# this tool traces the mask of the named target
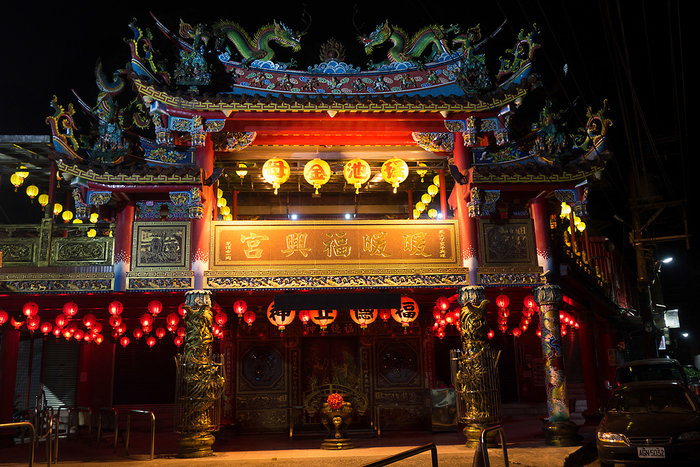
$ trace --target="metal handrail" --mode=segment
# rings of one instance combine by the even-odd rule
[[[509,467],[509,463],[507,451],[506,442],[504,431],[501,425],[492,425],[494,426],[487,427],[482,430],[477,448],[474,456],[473,465],[479,465],[485,467],[490,467],[490,464],[488,454],[488,446],[486,440],[486,434],[495,430],[500,437],[500,443],[502,447],[505,466]],[[480,463],[479,458],[480,453],[482,458]]]
[[[28,463],[29,467],[33,467],[34,458],[35,442],[35,427],[31,422],[23,421],[21,422],[17,422],[2,424],[0,424],[0,430],[6,428],[21,428],[23,434],[25,426],[29,428],[31,433],[30,439],[31,439],[30,445],[29,458]]]
[[[88,426],[88,439],[90,439],[92,435],[92,428],[93,410],[91,407],[81,406],[72,406],[68,407],[69,419],[69,433],[72,419],[73,421],[73,415],[75,412],[75,434],[78,438],[80,423],[80,413],[88,412],[87,424]]]
[[[139,414],[150,415],[151,419],[151,431],[150,454],[150,460],[154,459],[155,428],[155,415],[152,411],[144,410],[139,410],[133,409],[128,411],[127,416],[126,428],[125,435],[125,447],[126,455],[129,456],[130,425],[131,418],[131,414]]]
[[[51,462],[57,463],[58,443],[58,432],[53,429],[56,416],[54,414],[53,407],[47,407],[41,410],[40,410],[35,407],[27,409],[33,413],[34,425],[33,436],[35,444],[41,438],[43,437],[46,443],[46,449],[47,465],[51,466]],[[47,423],[47,427],[46,432],[42,434],[37,431],[43,423]],[[43,415],[48,415],[46,418],[46,422],[45,422],[39,418]],[[56,445],[52,452],[52,443]],[[55,439],[52,438],[55,431]]]
[[[362,467],[382,467],[416,455],[426,451],[431,451],[431,459],[433,467],[438,467],[437,449],[435,443],[431,443],[426,445],[414,448],[385,458],[365,465]]]
[[[119,414],[119,410],[113,407],[102,407],[98,409],[97,435],[97,444],[99,444],[101,440],[102,422],[102,412],[111,412],[114,416],[114,450],[116,453],[118,436]]]

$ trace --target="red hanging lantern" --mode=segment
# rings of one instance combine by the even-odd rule
[[[162,339],[165,335],[166,334],[166,330],[164,328],[160,327],[158,328],[157,328],[155,333],[158,338],[158,339]]]
[[[109,323],[112,328],[116,328],[117,327],[122,323],[122,319],[120,315],[112,315],[109,319]]]
[[[2,325],[7,322],[8,318],[8,314],[4,310],[0,310],[0,325]]]
[[[361,329],[366,329],[369,324],[373,323],[376,319],[378,315],[378,309],[351,309],[350,312],[351,317],[354,322],[359,325]]]
[[[450,302],[449,301],[446,297],[442,296],[441,296],[437,299],[436,304],[442,311],[446,311],[448,310],[450,306]]]
[[[215,338],[221,338],[221,337],[223,333],[221,329],[218,325],[214,324],[213,323],[212,329],[212,333]]]
[[[240,299],[236,301],[235,301],[233,305],[233,310],[239,318],[240,319],[246,311],[247,309],[247,304],[244,300]]]
[[[142,331],[146,334],[150,334],[150,333],[152,330],[152,326],[142,326]]]
[[[38,329],[40,325],[40,319],[39,317],[35,315],[35,316],[28,316],[26,322],[28,330],[32,333]]]
[[[67,321],[67,317],[66,316],[62,314],[58,314],[55,319],[55,323],[57,327],[62,328],[64,327]]]
[[[104,336],[103,338],[102,334],[96,334],[93,340],[97,345],[101,344],[104,340]]]
[[[255,312],[251,310],[247,310],[244,314],[243,317],[244,321],[250,326],[252,325],[256,318],[256,316]]]
[[[126,336],[122,336],[120,340],[120,343],[124,348],[129,345],[130,341],[128,337]]]
[[[135,328],[132,333],[134,338],[138,340],[139,339],[143,336],[143,332],[142,329],[138,328]]]
[[[524,302],[525,307],[529,310],[530,310],[534,309],[536,305],[534,299],[535,298],[531,295],[529,295],[525,297]]]
[[[34,302],[28,302],[24,304],[23,309],[23,315],[27,317],[36,315],[38,312],[38,305]],[[64,308],[65,310],[65,306],[64,304]]]
[[[91,334],[90,333],[86,333],[83,338],[83,342],[84,341],[87,343],[91,342],[92,340],[93,339]]]
[[[153,316],[147,313],[145,313],[141,315],[140,319],[140,323],[142,327],[146,328],[152,326],[153,322]]]
[[[489,330],[487,333],[488,340],[489,339],[493,339],[495,335],[494,331],[490,329]]]
[[[68,302],[63,305],[63,314],[71,318],[77,314],[78,308],[77,304],[73,302]]]
[[[498,308],[506,309],[509,305],[509,297],[506,295],[501,294],[496,297],[496,304]]]
[[[65,340],[69,340],[71,337],[73,333],[68,329],[65,329],[64,327],[62,334],[65,339]]]
[[[108,311],[110,315],[114,316],[119,315],[121,314],[123,310],[123,306],[121,302],[117,301],[113,301],[109,303],[108,307]]]
[[[386,323],[391,316],[391,309],[380,309],[379,312],[379,317]]]
[[[24,321],[17,321],[13,315],[10,320],[11,325],[17,330],[24,324]]]
[[[318,310],[311,310],[310,313],[311,321],[316,324],[320,327],[321,331],[325,331],[327,328],[327,326],[333,323],[337,317],[338,312],[337,310],[322,309]]]
[[[447,312],[449,313],[446,313],[445,318],[444,318],[446,323],[449,324],[453,324],[454,322],[454,317],[452,313],[451,312]]]
[[[227,320],[227,315],[224,313],[220,311],[214,316],[214,320],[219,326],[223,326],[226,324]]]
[[[82,330],[78,329],[73,335],[73,336],[77,341],[81,341],[85,335],[85,334]]]
[[[93,314],[89,313],[83,317],[83,323],[86,328],[91,328],[95,325],[96,321],[96,317]]]
[[[61,334],[62,331],[61,328],[58,327],[54,327],[52,332],[57,339]]]
[[[310,314],[309,310],[301,310],[299,313],[299,318],[304,325],[306,325],[310,319]]]
[[[91,329],[92,330],[94,334],[99,334],[102,330],[102,324],[99,322],[95,322]]]
[[[436,305],[433,310],[433,316],[436,321],[439,321],[441,318],[442,320],[442,312],[438,306]]]
[[[183,301],[178,307],[178,312],[180,316],[185,317],[186,313],[185,303]]]
[[[167,326],[166,327],[169,332],[174,333],[176,330],[177,329],[177,325],[173,325],[167,324]]]
[[[288,325],[292,323],[296,315],[295,310],[279,310],[274,307],[274,301],[269,304],[267,311],[267,317],[270,323],[278,327],[279,331],[283,332]]]
[[[535,332],[537,336],[537,337],[541,337],[542,335],[541,331],[538,327]]]
[[[151,348],[156,344],[156,338],[152,336],[149,336],[146,340],[147,345]]]
[[[186,334],[186,331],[184,327],[179,327],[176,332],[177,332],[178,337],[184,338]]]
[[[512,331],[513,336],[517,338],[518,337],[520,337],[521,333],[521,332],[520,328],[514,328]]]
[[[147,308],[149,313],[155,317],[156,316],[162,311],[163,306],[161,302],[157,300],[153,300],[148,303]]]
[[[52,325],[50,322],[46,321],[41,324],[41,331],[44,335],[48,335],[52,330],[53,326]]]
[[[443,328],[441,327],[437,329],[436,335],[437,337],[442,340],[445,336],[445,332]]]
[[[126,325],[123,323],[121,323],[118,327],[117,325],[116,331],[119,335],[124,334],[124,333],[127,329]]]
[[[179,347],[181,346],[183,342],[183,338],[179,336],[177,336],[174,338],[174,342],[177,347]]]
[[[166,320],[167,325],[171,327],[176,327],[179,322],[179,317],[177,313],[171,313],[167,315]]]

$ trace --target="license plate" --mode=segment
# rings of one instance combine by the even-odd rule
[[[661,459],[665,458],[665,447],[637,447],[638,458],[661,458]]]

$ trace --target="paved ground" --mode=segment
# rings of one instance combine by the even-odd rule
[[[104,439],[99,445],[85,438],[59,440],[59,465],[69,467],[90,467],[94,465],[169,467],[214,465],[251,467],[255,466],[352,467],[365,465],[414,447],[434,442],[437,446],[439,466],[471,466],[475,450],[464,447],[464,438],[460,433],[386,432],[381,438],[352,438],[357,448],[343,451],[319,450],[321,439],[309,438],[290,440],[282,435],[253,435],[237,436],[224,432],[220,433],[214,446],[214,457],[195,459],[180,459],[175,457],[178,448],[174,434],[162,433],[156,436],[156,460],[150,461],[146,455],[149,449],[147,433],[137,432],[131,434],[130,456],[126,455],[121,436],[115,453],[109,439]],[[513,420],[504,422],[510,464],[521,466],[577,466],[588,465],[595,460],[594,450],[589,449],[593,427],[583,427],[580,431],[584,438],[584,447],[545,447],[540,420]],[[0,466],[27,465],[28,445],[20,445],[15,447],[0,449]],[[391,465],[402,467],[430,465],[431,459],[429,451]],[[493,466],[503,465],[502,450],[491,447],[489,457]],[[45,447],[43,443],[37,447],[35,461],[37,465],[46,465]]]

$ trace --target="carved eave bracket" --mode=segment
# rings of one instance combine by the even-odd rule
[[[73,116],[75,112],[73,105],[69,103],[67,110],[58,104],[58,98],[54,95],[50,104],[54,109],[54,115],[47,117],[45,122],[51,127],[52,143],[56,152],[71,159],[83,160],[83,158],[77,153],[79,145],[75,135],[76,128],[73,120]]]
[[[412,137],[418,146],[427,151],[432,152],[442,152],[451,153],[454,149],[454,139],[451,132],[412,132]]]

